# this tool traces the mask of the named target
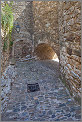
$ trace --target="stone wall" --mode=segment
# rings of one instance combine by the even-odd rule
[[[7,36],[5,40],[4,38],[4,34],[5,34],[3,30],[1,28],[1,77],[2,75],[9,63],[10,53],[10,49],[8,44],[8,40]],[[4,51],[4,43],[6,39],[7,41],[7,47]]]
[[[23,58],[28,55],[32,53],[31,47],[32,48],[30,43],[25,40],[18,40],[15,44],[14,53],[14,57],[17,58]]]
[[[6,67],[8,66],[9,62],[10,51],[9,50],[5,51],[3,51],[3,40],[1,40],[1,76],[2,74],[5,70]]]
[[[15,80],[15,78],[17,74],[15,66],[9,65],[6,69],[5,67],[5,71],[4,71],[2,76],[1,79],[1,111],[2,113],[7,106],[7,101],[9,96],[11,92],[12,86],[12,84]]]
[[[59,46],[59,36],[58,21],[58,2],[52,1],[46,2],[48,1],[33,1],[33,5],[34,21],[34,42],[35,48],[38,44],[42,43],[46,43],[50,45],[54,50],[57,53],[58,57],[60,53],[59,49],[60,51]]]
[[[32,43],[33,27],[33,17],[32,6],[32,2],[28,2],[22,1],[24,2],[14,2],[13,6],[14,10],[14,24],[13,35],[11,36],[13,36],[15,51],[14,49],[15,53],[14,51],[15,56],[14,54],[15,57],[19,57],[19,58],[23,56],[22,54],[23,52],[22,53],[22,48],[25,47],[25,48],[27,52],[28,55],[28,51],[30,55],[32,47]],[[19,24],[20,28],[20,32],[18,33],[16,29],[17,24]],[[24,45],[26,44],[26,48]],[[22,42],[22,46],[21,44]]]
[[[81,96],[81,2],[59,2],[59,7],[58,5],[59,13],[58,11],[59,15],[59,32],[60,48],[60,71],[62,75],[60,76],[63,78],[65,77],[65,82],[64,79],[63,80],[69,89],[69,92],[70,90],[72,94],[76,99],[76,97]]]

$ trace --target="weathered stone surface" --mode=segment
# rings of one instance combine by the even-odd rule
[[[81,96],[80,91],[77,90],[82,86],[80,86],[81,78],[80,80],[81,74],[81,50],[80,52],[81,48],[81,21],[80,23],[81,19],[81,8],[80,4],[82,3],[78,2],[74,2],[70,1],[72,2],[59,2],[58,11],[59,9],[58,17],[59,15],[59,28],[61,28],[59,31],[59,35],[61,35],[60,40],[62,47],[61,45],[60,52],[61,52],[60,55],[60,69],[62,77],[65,77],[68,81],[68,82],[70,85],[69,89],[70,89],[74,96],[79,96],[77,95]],[[63,50],[63,46],[62,44],[64,40],[64,43],[65,47]],[[66,28],[64,32],[62,28]],[[63,9],[62,12],[59,10]],[[61,19],[60,21],[60,17],[61,15]],[[61,23],[62,20],[62,25]]]
[[[34,38],[35,44],[37,47],[38,41],[39,40],[44,43],[52,45],[55,52],[57,53],[57,54],[59,58],[60,53],[59,48],[59,36],[58,19],[57,10],[58,12],[57,5],[58,7],[58,2],[55,1],[49,2],[44,3],[46,2],[44,1],[41,2],[35,1],[33,3],[33,8],[34,12],[33,10],[34,18],[34,23],[35,21],[34,30]]]
[[[25,40],[20,40],[14,44],[14,57],[17,58],[22,58],[28,55],[31,55],[32,49],[31,48],[31,44],[29,40],[28,42]]]
[[[73,50],[73,54],[75,54],[77,56],[81,57],[81,51],[79,50]]]
[[[72,49],[68,48],[67,49],[67,53],[70,55],[72,55]]]
[[[12,88],[11,83],[13,83],[16,75],[15,67],[10,65],[5,69],[5,73],[4,71],[1,79],[1,90],[2,88],[1,95],[1,104],[2,102],[1,106],[1,110],[2,112],[5,108],[5,106],[7,102],[8,98],[8,94],[10,94],[11,90],[11,86]]]
[[[14,2],[14,6],[13,4],[14,10],[14,27],[12,36],[14,41],[14,46],[13,44],[14,48],[14,55],[16,58],[20,58],[25,56],[29,54],[31,55],[32,53],[32,43],[33,43],[32,41],[33,37],[32,39],[33,31],[33,17],[32,6],[32,2],[28,2],[22,1],[24,2],[19,3],[21,2]],[[19,34],[16,30],[16,27],[17,23],[18,23],[20,27],[20,31]]]
[[[4,121],[11,121],[9,120],[20,121],[31,121],[29,120],[36,121],[51,121],[60,120],[58,121],[65,120],[70,120],[70,116],[72,120],[79,121],[81,120],[81,107],[69,94],[66,88],[63,84],[59,77],[59,64],[50,60],[41,60],[37,61],[33,60],[34,61],[22,62],[18,61],[15,65],[16,66],[15,71],[17,73],[15,77],[15,81],[13,83],[12,89],[10,94],[7,99],[8,99],[6,103],[5,102],[5,107],[4,111],[1,111],[1,120]],[[28,93],[27,90],[27,83],[32,82],[34,82],[34,79],[38,84],[39,82],[40,90],[41,91],[32,92]],[[13,74],[14,70],[12,71],[13,68],[11,68],[9,72],[11,71]],[[3,103],[1,103],[1,104],[3,108]],[[35,72],[32,71],[35,69]],[[79,113],[78,114],[78,115],[75,114]],[[8,74],[7,75],[8,77]]]

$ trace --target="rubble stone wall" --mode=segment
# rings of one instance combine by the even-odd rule
[[[31,52],[31,48],[32,48],[30,43],[25,40],[20,40],[16,42],[15,45],[14,52],[14,56],[16,59],[19,58],[23,58],[27,55],[31,54],[32,50]]]
[[[1,40],[1,76],[5,70],[6,67],[8,66],[9,62],[10,53],[8,49],[6,49],[8,50],[4,52],[3,49],[3,40]]]
[[[33,5],[34,21],[34,42],[35,48],[38,44],[43,43],[50,44],[50,45],[54,50],[57,53],[58,57],[60,53],[59,44],[59,36],[58,21],[58,2],[54,1],[48,1],[50,2],[44,1],[33,1]]]
[[[79,96],[81,96],[81,2],[59,2],[59,7],[58,5],[59,13],[58,11],[59,15],[59,32],[60,48],[60,68],[61,76],[63,80],[71,92],[74,97],[77,98]],[[65,82],[63,78],[65,77]]]
[[[14,24],[13,35],[12,35],[13,37],[15,50],[13,51],[15,51],[14,54],[15,57],[20,57],[18,58],[22,57],[22,49],[26,43],[26,47],[25,48],[27,52],[27,54],[31,52],[32,51],[28,51],[32,49],[32,41],[33,29],[33,17],[32,13],[33,15],[32,8],[32,2],[28,2],[22,1],[24,2],[14,2],[13,6],[14,10]],[[17,24],[19,24],[20,28],[20,32],[18,33],[16,29]],[[21,44],[22,42],[22,46],[21,48]],[[30,44],[31,46],[29,46]]]

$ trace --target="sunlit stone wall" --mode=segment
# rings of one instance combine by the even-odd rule
[[[59,29],[58,24],[58,2],[56,1],[34,1],[33,4],[34,22],[34,43],[36,48],[37,44],[43,43],[50,44],[51,48],[52,46],[54,50],[57,54],[59,57],[60,52],[59,45],[59,31],[58,27]]]
[[[61,76],[63,80],[67,85],[67,86],[71,92],[74,97],[78,100],[80,100],[76,97],[81,96],[81,2],[59,2],[58,8],[59,10],[58,15],[59,13],[59,32],[60,48],[60,68]],[[65,78],[65,82],[64,80]]]

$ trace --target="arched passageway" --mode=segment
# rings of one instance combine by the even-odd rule
[[[81,73],[80,68],[81,64],[80,41],[80,32],[81,28],[80,17],[80,3],[76,2],[75,3],[67,2],[50,2],[46,3],[42,1],[43,2],[37,2],[32,4],[32,2],[28,2],[18,3],[14,4],[13,8],[15,8],[14,16],[15,22],[18,22],[20,26],[20,32],[18,33],[14,29],[13,34],[13,40],[16,40],[15,50],[13,52],[13,56],[17,59],[14,65],[9,66],[2,78],[1,85],[2,89],[1,100],[1,120],[4,121],[31,121],[29,120],[36,121],[62,121],[60,120],[69,121],[81,121],[81,106],[77,104],[73,97],[79,102],[81,101],[78,96],[80,96],[81,87]],[[31,84],[31,90],[34,90],[36,86],[32,84],[38,83],[41,91],[37,91],[29,93],[28,84]],[[38,46],[34,49],[36,54],[40,60],[37,60],[36,56],[33,57],[34,44]],[[50,59],[57,59],[57,55],[60,60],[60,63],[55,62]],[[73,15],[73,19],[72,16],[68,16],[68,13]],[[28,54],[33,55],[30,59]],[[69,94],[70,91],[72,94],[72,98]],[[16,30],[17,25],[14,25]],[[64,83],[63,85],[62,80]],[[67,91],[66,86],[68,89]],[[32,10],[33,7],[33,12]]]
[[[54,59],[58,58],[57,54],[55,52],[52,47],[48,44],[44,43],[40,43],[42,44],[37,44],[39,45],[35,48],[34,53],[38,56],[40,60],[41,60],[51,59],[49,60]]]

